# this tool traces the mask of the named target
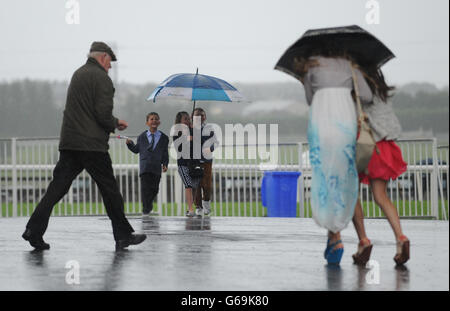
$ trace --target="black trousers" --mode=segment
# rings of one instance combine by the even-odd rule
[[[53,178],[49,185],[45,194],[38,204],[26,226],[31,230],[31,234],[35,236],[43,236],[48,226],[50,216],[54,206],[61,200],[68,191],[74,179],[85,169],[94,180],[99,188],[108,216],[112,223],[114,239],[117,240],[128,237],[134,231],[125,216],[124,211],[124,201],[113,173],[112,162],[109,153],[103,152],[79,151],[60,151],[60,157],[53,172]]]
[[[159,186],[161,175],[150,173],[145,173],[140,175],[141,181],[141,196],[143,207],[143,213],[150,213],[153,208],[153,202],[157,195],[159,191]]]

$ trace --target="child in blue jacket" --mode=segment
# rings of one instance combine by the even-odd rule
[[[135,145],[132,140],[127,139],[126,143],[129,150],[135,153],[139,153],[139,167],[140,171],[139,175],[141,180],[141,194],[143,206],[143,214],[148,215],[152,210],[154,200],[159,191],[159,185],[162,172],[166,172],[167,170],[169,159],[168,149],[169,139],[167,135],[158,130],[160,123],[160,118],[157,112],[150,112],[146,118],[146,123],[149,129],[140,134]]]

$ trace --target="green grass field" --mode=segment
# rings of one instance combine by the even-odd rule
[[[261,203],[237,202],[217,202],[212,204],[212,216],[219,216],[256,217],[262,217],[267,216],[267,209],[263,207]],[[54,207],[53,216],[104,215],[106,214],[103,204],[93,202],[93,203],[88,202],[85,204],[69,204],[61,203]],[[419,202],[400,201],[393,203],[396,207],[398,202],[398,212],[401,217],[426,217],[432,214],[426,201],[424,201],[422,206]],[[174,203],[162,204],[161,216],[183,216],[187,208],[186,203],[179,207]],[[382,211],[372,202],[364,202],[363,206],[365,217],[384,217]],[[141,214],[141,206],[140,202],[126,202],[124,211],[128,214]],[[35,206],[30,202],[29,204],[23,204],[19,206],[18,216],[30,216]],[[8,217],[13,215],[12,203],[7,204],[3,203],[1,207],[1,217]],[[439,201],[439,220],[448,219],[448,202],[446,199],[445,204],[445,212],[447,217],[444,218],[441,201]],[[304,217],[311,217],[311,209],[308,205],[308,210]],[[300,214],[299,205],[297,205],[297,218]],[[158,211],[158,206],[154,203],[154,211]]]

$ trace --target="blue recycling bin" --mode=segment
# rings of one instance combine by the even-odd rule
[[[301,174],[300,172],[290,172],[268,171],[264,173],[262,182],[261,193],[262,205],[267,208],[267,217],[296,217],[297,213],[297,183],[298,179]]]

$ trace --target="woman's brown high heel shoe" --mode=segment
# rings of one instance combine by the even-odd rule
[[[402,235],[398,241],[397,242],[397,252],[394,258],[394,262],[395,261],[397,265],[402,265],[408,261],[410,257],[410,242],[406,236]]]
[[[353,254],[352,257],[353,259],[355,264],[360,265],[366,265],[370,258],[371,252],[373,245],[372,245],[370,240],[368,239],[364,239],[359,242],[358,247],[357,253]]]

